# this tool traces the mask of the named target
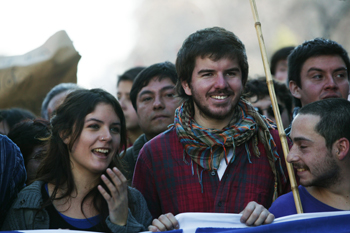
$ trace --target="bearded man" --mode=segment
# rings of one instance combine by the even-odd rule
[[[151,213],[156,218],[149,230],[169,230],[177,227],[177,220],[172,216],[179,213],[188,212],[242,213],[241,221],[249,225],[258,225],[272,222],[274,218],[264,207],[268,208],[277,196],[289,190],[288,181],[285,175],[286,169],[278,133],[272,123],[263,117],[246,101],[241,97],[248,75],[248,64],[244,45],[233,33],[221,28],[215,27],[200,30],[190,35],[184,42],[177,55],[176,68],[179,79],[176,86],[177,94],[184,99],[184,103],[175,112],[174,125],[166,131],[157,136],[144,145],[139,155],[134,174],[133,185],[144,195]]]

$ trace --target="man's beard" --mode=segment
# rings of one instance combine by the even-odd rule
[[[231,116],[233,116],[233,115],[237,108],[237,104],[239,100],[241,93],[236,93],[236,94],[235,97],[237,98],[233,99],[237,102],[232,103],[231,109],[229,109],[229,111],[225,113],[221,113],[226,110],[222,109],[224,110],[219,110],[215,112],[211,110],[209,106],[205,106],[200,100],[201,99],[196,96],[198,95],[193,94],[192,97],[194,104],[196,105],[200,115],[207,119],[215,119],[222,120],[226,119]],[[191,88],[192,89],[192,93],[196,93],[196,90],[194,90]],[[235,93],[231,92],[230,91],[230,95],[234,95]],[[223,104],[223,107],[227,107],[227,104]],[[220,105],[217,105],[217,107],[220,107]]]
[[[313,178],[315,179],[309,182],[310,183],[303,185],[307,187],[312,186],[326,188],[328,188],[336,184],[342,179],[340,175],[340,170],[341,170],[337,164],[330,151],[328,151],[324,161],[322,161],[322,164],[317,164],[314,168],[314,172],[317,172],[317,177]]]

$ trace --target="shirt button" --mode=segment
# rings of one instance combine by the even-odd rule
[[[220,207],[222,206],[222,202],[220,200],[218,203],[219,208]]]
[[[216,172],[215,171],[211,171],[211,175],[214,176],[216,175]]]

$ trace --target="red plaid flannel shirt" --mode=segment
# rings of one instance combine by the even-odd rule
[[[184,149],[177,136],[175,128],[173,127],[146,143],[140,152],[134,173],[133,186],[139,190],[145,198],[149,209],[153,217],[157,218],[162,214],[170,212],[175,215],[179,213],[188,212],[206,212],[229,213],[240,213],[250,201],[255,201],[268,209],[272,203],[274,188],[274,176],[266,155],[264,146],[260,141],[258,147],[260,151],[260,158],[257,158],[251,150],[251,140],[249,146],[252,156],[249,162],[244,144],[240,146],[236,147],[236,157],[233,163],[228,165],[223,176],[220,181],[216,172],[212,171],[204,170],[202,174],[203,193],[196,170],[197,165],[193,163],[193,171],[191,164],[189,155],[185,156],[187,163],[183,160]],[[284,191],[278,195],[286,193],[290,190],[289,180],[281,145],[277,130],[270,130],[278,149],[278,153],[282,161],[282,167],[287,180],[282,185]],[[203,169],[199,166],[199,175]]]

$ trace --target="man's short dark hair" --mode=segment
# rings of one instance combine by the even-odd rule
[[[295,48],[288,57],[288,83],[293,80],[298,87],[302,88],[301,83],[301,75],[300,77],[302,67],[306,60],[310,58],[319,56],[328,55],[340,56],[344,62],[346,66],[348,73],[348,78],[349,80],[350,63],[347,51],[339,44],[336,42],[331,40],[320,38],[315,38],[315,39],[307,41],[300,45]]]
[[[247,81],[243,96],[246,98],[251,98],[255,96],[257,97],[257,101],[256,102],[264,98],[269,95],[269,93],[265,77],[261,77],[257,79],[251,79]],[[278,81],[273,80],[274,87],[277,99],[281,101],[285,106],[287,110],[289,118],[292,114],[293,100],[292,96],[289,90],[285,84],[277,82]]]
[[[244,44],[240,40],[236,35],[231,32],[219,27],[213,27],[200,30],[190,35],[184,42],[177,55],[176,64],[176,68],[179,78],[179,80],[176,86],[176,90],[179,97],[186,99],[191,99],[191,97],[186,94],[181,84],[183,81],[187,82],[189,86],[191,85],[192,73],[194,69],[197,56],[203,58],[208,57],[214,61],[216,61],[222,58],[237,59],[239,65],[242,73],[242,82],[244,87],[248,77],[248,70],[249,68]]]
[[[133,83],[130,93],[130,98],[135,111],[137,111],[137,97],[142,88],[148,85],[151,80],[155,77],[158,77],[159,82],[160,81],[165,78],[170,78],[171,81],[175,84],[176,84],[178,79],[176,71],[175,66],[174,64],[168,61],[165,62],[159,63],[157,63],[152,65],[146,68],[139,73],[136,77]]]
[[[346,137],[350,142],[350,103],[348,100],[340,98],[336,98],[334,99],[328,99],[316,101],[312,103],[306,105],[299,110],[298,115],[304,115],[309,114],[313,115],[320,116],[320,120],[315,127],[315,131],[323,137],[325,138],[327,148],[332,149],[334,142],[341,138]]]
[[[143,67],[139,66],[141,67],[135,67],[128,70],[123,73],[122,75],[118,76],[117,87],[118,87],[120,82],[123,81],[129,81],[134,82],[134,80],[139,73],[144,69],[147,67]]]
[[[275,75],[276,67],[277,67],[277,63],[282,60],[287,60],[287,58],[288,56],[295,47],[294,46],[290,46],[288,47],[284,47],[276,51],[273,55],[271,59],[270,68],[271,66],[270,70],[272,75]]]

